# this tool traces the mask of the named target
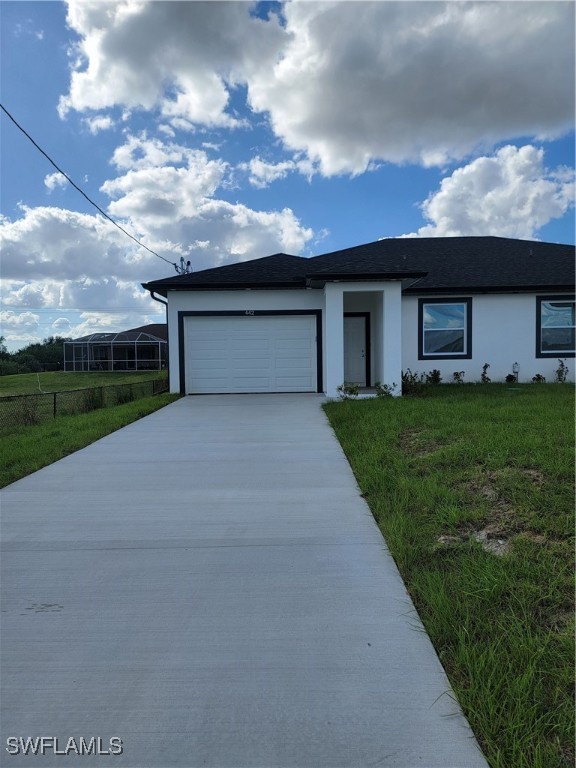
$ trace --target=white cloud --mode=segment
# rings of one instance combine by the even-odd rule
[[[311,159],[320,161],[324,174],[364,172],[375,158],[397,163],[409,161],[430,165],[442,164],[449,158],[461,158],[477,147],[521,135],[551,136],[571,128],[574,114],[574,5],[567,3],[510,2],[488,3],[338,2],[334,3],[291,3],[285,6],[287,42],[272,72],[258,70],[249,81],[249,97],[254,109],[268,112],[276,134],[293,150],[305,150]]]
[[[205,149],[213,150],[215,151],[219,151],[221,147],[221,144],[219,144],[212,142],[202,142],[202,147]]]
[[[104,130],[108,130],[113,127],[114,123],[110,116],[97,116],[99,117],[85,118],[83,122],[88,128],[90,132],[94,135]]]
[[[52,328],[58,335],[67,336],[71,336],[72,323],[69,318],[61,317],[52,322]]]
[[[259,157],[255,157],[247,163],[241,165],[239,169],[248,171],[250,175],[249,180],[252,185],[258,188],[264,188],[270,185],[274,181],[285,178],[288,174],[296,169],[296,163],[293,161],[287,161],[276,163],[268,163]]]
[[[111,215],[136,222],[146,222],[146,229],[150,237],[181,244],[182,255],[191,255],[195,269],[205,268],[239,258],[249,259],[280,250],[299,254],[313,234],[312,230],[303,227],[289,208],[278,211],[255,211],[239,203],[232,203],[216,198],[217,191],[227,180],[228,164],[221,160],[210,160],[205,152],[143,136],[129,136],[124,144],[115,151],[113,161],[117,168],[127,172],[106,182],[100,189],[113,198],[109,208]]]
[[[47,189],[51,192],[57,187],[64,188],[68,183],[64,176],[59,172],[56,172],[49,174],[45,177],[44,182]]]
[[[274,182],[286,178],[290,173],[297,172],[305,176],[310,180],[318,170],[308,159],[300,157],[296,159],[277,162],[267,162],[257,155],[247,163],[242,163],[238,166],[239,170],[248,172],[250,184],[255,187],[261,189],[268,187]]]
[[[159,311],[139,283],[175,274],[172,264],[182,256],[190,258],[196,270],[238,260],[247,260],[279,251],[300,252],[315,233],[300,223],[291,210],[257,211],[241,204],[218,199],[216,194],[229,168],[224,161],[208,159],[206,153],[144,136],[129,136],[113,155],[113,163],[121,173],[105,182],[100,188],[112,198],[108,210],[129,232],[170,262],[163,262],[133,242],[100,215],[90,215],[54,207],[21,207],[21,215],[16,220],[0,217],[0,232],[3,256],[3,302],[10,312],[58,309],[57,319],[64,321],[67,310],[97,310],[104,322],[118,322],[117,311],[125,312],[123,327],[143,325],[142,312],[152,317]],[[88,322],[71,321],[66,335],[79,336],[95,319],[91,316]],[[42,326],[44,336],[54,332],[51,322]],[[12,334],[6,334],[13,347]]]
[[[380,161],[439,165],[520,136],[555,137],[572,128],[574,113],[574,4],[566,2],[296,2],[283,5],[283,26],[274,13],[266,20],[251,16],[252,4],[240,2],[118,2],[110,4],[95,0],[69,0],[68,24],[80,37],[68,95],[62,98],[59,110],[97,111],[120,105],[126,109],[155,110],[166,132],[167,122],[177,129],[194,130],[196,126],[237,126],[243,121],[230,108],[230,93],[237,84],[246,85],[250,108],[267,116],[274,132],[290,150],[303,153],[327,175],[364,172]]]
[[[275,54],[282,31],[277,21],[266,22],[250,15],[250,5],[246,3],[186,2],[129,2],[103,3],[99,0],[69,0],[67,23],[80,37],[72,73],[69,94],[60,101],[60,114],[65,115],[68,110],[99,110],[117,105],[129,108],[157,109],[162,116],[170,121],[188,121],[188,125],[234,126],[239,121],[227,111],[229,99],[227,84],[235,82],[241,71],[251,70],[251,59],[257,59],[259,63]]]
[[[42,336],[39,334],[40,324],[40,315],[28,311],[22,312],[15,312],[11,310],[0,311],[0,335],[4,336],[7,348],[11,351],[18,349],[29,343],[40,341]]]
[[[196,173],[205,166],[212,169],[219,168],[222,173],[225,169],[227,164],[222,161],[209,161],[205,152],[197,150],[171,142],[164,142],[157,138],[148,138],[144,131],[140,136],[128,135],[124,144],[116,148],[113,154],[111,162],[119,170],[137,170],[162,167],[168,165],[177,165],[193,167]]]
[[[208,159],[204,152],[141,138],[128,137],[127,142],[114,153],[114,163],[127,172],[103,183],[101,189],[113,199],[108,211],[146,245],[171,262],[192,253],[194,269],[210,267],[239,255],[247,260],[280,250],[299,253],[314,233],[301,224],[290,209],[275,211],[255,211],[244,205],[217,199],[216,194],[227,168],[223,161]],[[172,267],[127,239],[125,235],[100,216],[43,206],[34,208],[23,207],[21,217],[13,221],[3,218],[0,229],[3,252],[3,276],[5,280],[24,281],[13,287],[13,294],[6,299],[29,305],[44,296],[56,306],[66,306],[61,297],[55,302],[55,283],[72,280],[77,287],[97,284],[103,292],[108,280],[137,282],[172,273]]]
[[[152,264],[156,267],[158,259],[130,242],[119,230],[100,216],[84,214],[58,208],[42,206],[34,208],[22,207],[22,216],[14,221],[4,219],[0,228],[3,258],[2,275],[5,280],[21,280],[24,275],[27,281],[56,279],[61,280],[102,279],[102,275],[113,275],[123,279],[132,278],[136,272],[150,273]]]
[[[0,322],[4,328],[8,328],[23,333],[29,333],[34,331],[37,329],[40,319],[38,315],[28,311],[19,313],[9,310],[0,312]]]
[[[30,18],[26,18],[22,22],[14,24],[12,31],[12,34],[17,38],[27,35],[34,36],[38,41],[42,41],[44,38],[44,31],[41,29],[36,29],[33,20]]]
[[[175,137],[175,132],[172,126],[170,125],[161,123],[160,125],[159,123],[157,130],[162,133],[171,138]]]
[[[492,235],[533,240],[541,228],[553,219],[562,217],[574,204],[574,171],[563,167],[550,170],[544,166],[544,151],[531,145],[521,147],[505,146],[492,155],[480,157],[443,179],[439,190],[431,194],[421,207],[429,223],[407,237],[420,237]]]

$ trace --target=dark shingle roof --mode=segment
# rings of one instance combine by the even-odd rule
[[[146,342],[163,341],[167,342],[167,324],[150,324],[123,331],[105,333],[97,332],[73,340],[71,341],[78,342],[104,343],[111,342],[132,342],[141,341]]]
[[[257,259],[225,265],[179,276],[170,277],[145,284],[145,287],[152,286],[165,286],[170,288],[199,289],[207,289],[214,286],[218,288],[237,287],[258,287],[281,286],[285,283],[292,287],[297,287],[298,276],[303,276],[308,259],[282,253]]]
[[[155,337],[161,340],[167,341],[167,323],[156,323],[154,324],[149,324],[132,329],[130,328],[131,332],[136,332],[145,333]]]
[[[385,240],[316,257],[310,260],[313,271],[319,274],[326,272],[370,271],[384,268],[388,271],[399,271],[403,268],[426,272],[426,276],[415,282],[405,292],[433,292],[479,289],[495,290],[540,288],[546,286],[573,287],[575,278],[574,260],[575,252],[574,246],[494,237],[449,237],[445,238],[410,238]]]
[[[302,287],[306,285],[320,286],[327,280],[404,278],[404,293],[435,293],[460,291],[547,290],[572,290],[575,281],[574,246],[488,236],[484,237],[414,238],[388,239],[309,258],[280,254],[147,283],[144,287],[165,295],[168,289],[187,290]]]

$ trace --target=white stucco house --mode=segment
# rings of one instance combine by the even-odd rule
[[[569,379],[574,380],[575,332],[575,246],[495,237],[439,238],[389,239],[308,258],[280,254],[144,283],[152,297],[166,304],[169,339],[170,390],[184,394],[274,392],[317,392],[336,397],[338,385],[349,381],[368,388],[376,382],[400,385],[402,370],[423,373],[437,368],[448,382],[455,371],[463,372],[465,382],[479,381],[485,362],[492,381],[502,380],[515,369],[519,382],[530,382],[537,373],[553,381],[559,358],[567,362]]]

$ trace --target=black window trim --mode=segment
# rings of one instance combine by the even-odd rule
[[[543,302],[576,302],[576,296],[573,294],[566,295],[550,294],[551,295],[536,296],[536,358],[543,359],[555,359],[572,358],[576,357],[576,351],[561,351],[545,352],[541,351],[542,332],[541,319],[541,306]]]
[[[419,298],[418,303],[418,360],[460,360],[472,358],[472,297],[458,297],[446,296],[442,298]],[[453,354],[424,354],[424,345],[423,309],[426,304],[464,304],[466,308],[465,312],[466,322],[466,326],[464,330],[466,343],[466,352]]]

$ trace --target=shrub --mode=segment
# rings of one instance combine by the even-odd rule
[[[517,379],[516,380],[516,375],[512,373],[506,375],[505,380],[506,383],[516,383]]]
[[[539,373],[532,377],[532,382],[535,383],[545,383],[546,379],[543,375]]]
[[[402,395],[415,396],[422,395],[424,392],[424,375],[416,372],[412,372],[410,368],[409,368],[402,372]]]
[[[380,383],[382,382],[375,382],[375,388],[377,397],[381,398],[388,397],[392,397],[397,388],[397,383],[392,383],[391,385],[385,384]]]
[[[465,371],[456,371],[454,372],[453,373],[453,379],[454,383],[461,384],[465,383],[464,382]]]
[[[565,361],[566,360],[558,359],[559,365],[555,371],[555,383],[565,383],[567,379],[568,372],[568,368]]]
[[[358,384],[345,382],[338,386],[337,389],[340,398],[344,399],[348,399],[357,397],[359,393],[360,388]]]
[[[441,372],[437,369],[432,369],[429,373],[425,374],[425,380],[426,384],[430,384],[435,385],[440,384],[442,380]]]
[[[42,368],[41,364],[34,356],[27,354],[18,354],[13,358],[18,366],[18,373],[32,373],[41,372]]]
[[[83,392],[81,408],[82,412],[89,412],[103,407],[103,392],[102,388],[90,388]]]
[[[18,365],[15,361],[3,359],[0,362],[0,376],[9,375],[14,375],[19,373],[20,369]]]
[[[15,406],[14,419],[15,423],[19,425],[30,426],[36,425],[40,422],[39,405],[39,398],[34,395],[26,395],[14,400],[14,408]]]
[[[488,376],[487,371],[490,366],[487,362],[482,366],[481,381],[482,383],[487,384],[487,383],[491,383],[491,378]]]
[[[129,385],[118,386],[116,389],[116,400],[117,404],[124,404],[132,401],[136,398],[134,396],[133,385],[129,384]]]

